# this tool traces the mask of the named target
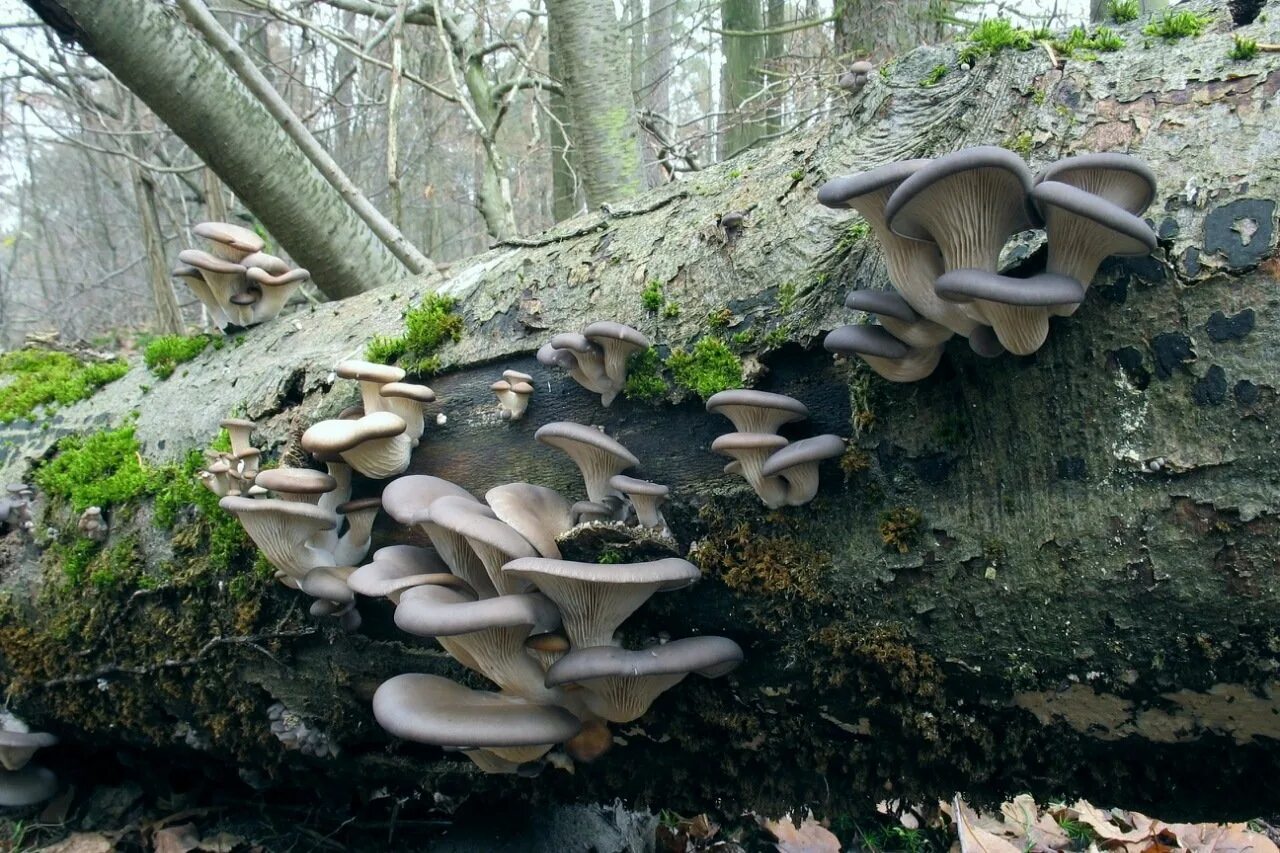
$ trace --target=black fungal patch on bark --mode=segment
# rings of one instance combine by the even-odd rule
[[[1240,340],[1247,336],[1255,327],[1256,316],[1253,308],[1246,308],[1238,313],[1228,317],[1223,311],[1216,311],[1211,315],[1205,326],[1206,331],[1211,340],[1218,342],[1233,340]]]
[[[1057,477],[1062,480],[1079,481],[1086,479],[1087,471],[1085,460],[1080,457],[1072,456],[1058,459],[1056,465]]]
[[[1206,217],[1204,223],[1204,251],[1219,253],[1225,258],[1230,269],[1242,269],[1255,265],[1268,253],[1274,234],[1275,201],[1263,199],[1240,199],[1213,210]]]
[[[1196,382],[1192,390],[1192,398],[1196,405],[1203,406],[1217,406],[1225,402],[1228,390],[1225,371],[1219,365],[1212,365],[1205,376]]]
[[[1171,240],[1179,234],[1180,230],[1180,226],[1178,222],[1171,217],[1166,217],[1160,224],[1157,233],[1159,240]]]
[[[1197,247],[1188,247],[1184,252],[1181,260],[1184,273],[1188,276],[1193,277],[1197,275],[1201,268],[1199,261],[1200,251]]]
[[[1233,396],[1238,405],[1245,407],[1250,407],[1256,405],[1261,396],[1259,387],[1248,380],[1239,380],[1233,388]]]
[[[1265,0],[1229,0],[1228,5],[1235,26],[1242,26],[1250,24],[1256,20],[1265,4]]]
[[[1155,375],[1164,381],[1171,378],[1175,369],[1187,372],[1187,366],[1197,358],[1191,338],[1181,332],[1165,332],[1154,337],[1151,346],[1155,361]]]
[[[1108,354],[1108,368],[1121,370],[1131,385],[1140,390],[1145,390],[1149,387],[1151,375],[1144,365],[1142,353],[1134,347],[1127,346]]]

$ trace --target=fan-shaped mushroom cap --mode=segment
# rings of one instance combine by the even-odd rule
[[[930,160],[918,159],[891,163],[867,172],[831,179],[818,190],[818,201],[825,206],[838,209],[849,208],[859,212],[871,228],[885,253],[886,264],[891,282],[918,314],[961,335],[968,335],[976,322],[958,308],[937,298],[932,289],[933,281],[943,270],[942,257],[936,246],[899,236],[890,230],[885,213],[888,200],[900,184],[929,164]]]
[[[372,527],[382,506],[381,497],[376,495],[347,501],[337,506],[335,511],[346,518],[349,527],[333,548],[334,560],[344,565],[354,565],[364,558],[370,545]]]
[[[317,455],[337,453],[358,472],[373,479],[384,479],[402,473],[410,465],[411,441],[406,432],[406,423],[402,418],[388,411],[375,411],[357,420],[325,420],[312,425],[302,436],[303,448]]]
[[[620,723],[633,721],[644,714],[656,697],[694,671],[711,679],[726,674],[742,661],[743,653],[738,644],[727,638],[708,636],[686,638],[636,651],[608,645],[571,650],[547,671],[546,684],[550,687],[577,684],[585,688],[584,702],[589,710],[607,720]]]
[[[614,475],[609,482],[610,487],[623,494],[630,500],[636,512],[637,522],[646,528],[663,529],[667,526],[658,507],[664,502],[671,491],[667,486],[622,475]]]
[[[230,299],[244,288],[246,268],[235,262],[219,258],[204,251],[188,249],[179,253],[178,259],[180,264],[197,269],[209,290],[214,300],[229,316],[232,309]]]
[[[761,470],[765,460],[772,454],[789,443],[784,437],[766,433],[735,432],[719,436],[711,445],[713,452],[731,457],[740,465],[738,471],[767,506],[774,509],[786,503],[786,483],[780,479],[765,477]]]
[[[924,378],[933,372],[941,358],[943,347],[919,348],[909,347],[880,326],[870,325],[852,325],[839,327],[826,335],[823,348],[838,355],[859,355],[878,374],[889,381],[900,382],[910,382]]]
[[[402,524],[418,524],[428,536],[440,557],[454,573],[469,583],[480,597],[485,598],[497,594],[483,564],[469,545],[465,537],[432,521],[432,510],[438,501],[467,503],[469,511],[482,514],[492,514],[491,510],[460,486],[444,479],[425,475],[413,475],[394,480],[383,490],[383,504],[390,516]]]
[[[612,321],[600,321],[589,324],[583,331],[583,336],[603,350],[603,362],[605,374],[611,385],[610,390],[602,394],[602,405],[608,407],[625,385],[627,374],[627,361],[631,354],[648,348],[650,344],[647,337],[632,327]]]
[[[58,742],[58,738],[50,733],[42,732],[30,732],[24,724],[11,715],[6,714],[4,722],[5,728],[0,731],[0,763],[7,771],[15,771],[21,769],[39,749],[54,745]]]
[[[181,279],[209,311],[209,319],[215,326],[221,330],[225,328],[229,321],[226,311],[226,304],[215,297],[214,292],[207,283],[199,269],[188,264],[179,264],[169,273],[172,277]]]
[[[260,323],[271,319],[278,315],[301,285],[310,278],[308,270],[300,268],[290,269],[274,274],[260,267],[249,266],[246,270],[246,279],[258,286],[261,299],[254,312],[252,319],[253,323]]]
[[[246,256],[239,261],[246,268],[257,268],[273,275],[280,275],[290,270],[289,264],[281,258],[263,251],[259,251]]]
[[[299,580],[299,590],[315,598],[339,604],[349,604],[355,600],[355,595],[347,583],[347,579],[356,570],[352,567],[321,566],[311,570]]]
[[[1114,203],[1083,189],[1055,181],[1043,181],[1032,190],[1032,198],[1044,214],[1048,248],[1046,272],[1076,279],[1084,292],[1089,287],[1102,260],[1111,255],[1147,255],[1156,248],[1157,236],[1143,220]],[[1053,313],[1063,316],[1073,314],[1079,304],[1079,300],[1053,308]]]
[[[454,498],[443,498],[433,503],[430,515],[431,522],[464,538],[482,564],[494,588],[502,596],[524,591],[524,584],[513,583],[511,576],[503,574],[502,565],[515,558],[536,556],[539,551],[512,527],[489,513],[476,512],[478,505]],[[475,586],[475,582],[470,578],[465,578]]]
[[[374,561],[358,568],[347,578],[347,583],[353,592],[370,597],[385,597],[397,604],[403,591],[419,585],[435,585],[451,587],[470,599],[478,598],[475,592],[464,580],[449,572],[447,567],[434,552],[423,549],[416,549],[431,555],[431,562],[425,565],[420,561],[410,563],[378,558],[381,550],[374,555]]]
[[[275,499],[259,499],[227,495],[219,501],[219,507],[237,516],[246,532],[266,558],[274,567],[296,581],[300,580],[313,568],[324,565],[331,561],[331,555],[308,544],[308,540],[318,532],[335,529],[338,521],[336,516],[308,503]]]
[[[588,390],[604,395],[616,391],[614,384],[605,373],[603,349],[590,341],[582,334],[574,332],[555,334],[548,345],[555,354],[544,355],[539,350],[539,360],[562,367],[568,370],[572,378]]]
[[[981,299],[986,303],[1023,306],[1028,309],[1016,315],[1000,316],[988,311],[993,317],[993,328],[1002,347],[1018,355],[1032,354],[1043,344],[1048,334],[1049,306],[1076,305],[1084,298],[1084,289],[1076,279],[1047,272],[1027,278],[1016,278],[982,270],[964,269],[949,272],[939,277],[935,287],[940,297],[959,302]]]
[[[578,501],[572,505],[571,512],[575,525],[596,522],[606,522],[612,520],[614,511],[612,507],[605,503],[590,501]]]
[[[532,634],[524,640],[524,648],[540,665],[544,671],[570,650],[570,644],[567,636],[557,630]]]
[[[613,492],[608,484],[609,478],[625,469],[639,464],[639,460],[621,444],[600,430],[576,423],[560,421],[546,424],[535,431],[535,440],[565,452],[578,467],[582,475],[589,500],[600,503]]]
[[[478,499],[464,488],[450,481],[430,475],[410,475],[397,478],[388,484],[382,492],[383,508],[396,522],[409,525],[417,524],[428,517],[429,509],[436,499],[447,497],[456,497],[479,504]]]
[[[337,479],[328,474],[310,469],[281,467],[258,472],[254,480],[255,484],[278,494],[285,500],[304,501],[314,504],[318,503],[320,495],[334,490],[338,485]]]
[[[787,482],[787,504],[797,506],[808,503],[817,493],[819,482],[819,465],[822,461],[841,456],[845,449],[844,439],[836,435],[827,434],[799,440],[777,451],[766,460],[762,468],[762,474],[767,477],[779,476]]]
[[[396,608],[395,621],[399,628],[417,636],[434,637],[446,651],[465,665],[488,678],[504,690],[530,699],[554,701],[557,697],[549,693],[543,682],[543,670],[524,648],[524,642],[531,632],[542,633],[560,626],[560,614],[544,596],[537,594],[513,594],[475,600],[456,590],[439,585],[420,585],[404,591]]]
[[[345,360],[335,365],[335,372],[339,377],[357,380],[360,385],[361,398],[366,414],[384,410],[383,399],[379,393],[383,385],[403,381],[406,375],[404,370],[397,367],[359,360]]]
[[[490,388],[494,393],[502,408],[502,417],[506,420],[518,420],[522,418],[527,408],[529,400],[534,390],[529,381],[515,378],[509,380],[504,378],[493,383]],[[506,371],[504,375],[509,374],[524,375],[511,371]]]
[[[783,424],[806,419],[810,413],[803,403],[788,396],[747,389],[733,389],[715,393],[706,402],[706,411],[727,417],[739,432],[775,434]]]
[[[416,742],[442,746],[495,748],[546,745],[547,749],[574,736],[580,728],[579,720],[563,708],[535,703],[513,696],[472,690],[442,677],[423,674],[403,674],[384,682],[374,693],[373,708],[378,724],[394,736]]]
[[[845,307],[874,314],[879,323],[897,338],[914,347],[931,347],[943,343],[952,336],[951,330],[916,313],[905,299],[898,292],[857,290],[849,293],[845,301]]]
[[[544,557],[559,558],[561,554],[555,538],[573,526],[572,508],[566,499],[552,489],[528,483],[512,483],[491,488],[485,495],[485,500],[498,519],[507,524],[522,536]]]
[[[558,367],[568,370],[577,370],[577,361],[572,352],[557,349],[549,342],[538,349],[536,356],[537,360],[544,365]]]
[[[32,765],[27,765],[18,770],[0,773],[0,807],[17,808],[37,804],[50,798],[57,790],[57,778],[49,769]]]
[[[1051,180],[1076,187],[1117,205],[1132,214],[1139,215],[1148,208],[1154,199],[1157,191],[1155,175],[1145,163],[1130,155],[1114,152],[1085,154],[1064,158],[1044,168],[1035,178],[1035,185]]]
[[[436,400],[436,395],[432,389],[424,385],[400,382],[393,382],[382,385],[379,393],[382,399],[381,408],[396,414],[404,420],[407,426],[406,432],[415,447],[418,443],[425,427],[424,406]]]
[[[528,374],[510,369],[503,371],[503,378],[514,385],[522,382],[529,383],[533,383],[533,377]]]
[[[640,563],[606,565],[540,558],[522,558],[508,563],[502,571],[530,581],[554,602],[561,612],[566,633],[575,647],[610,645],[617,627],[654,593],[682,588],[694,582],[701,575],[696,566],[682,559],[672,558]]]
[[[212,251],[218,257],[238,262],[252,253],[261,252],[265,245],[263,239],[252,230],[229,223],[213,222],[201,222],[192,227],[192,234],[210,241]]]
[[[227,430],[230,440],[233,456],[238,456],[254,449],[251,444],[251,435],[256,426],[254,421],[238,418],[228,418],[221,421],[219,426]]]

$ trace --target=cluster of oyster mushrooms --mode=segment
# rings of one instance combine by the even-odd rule
[[[582,473],[587,500],[575,504],[552,489],[528,483],[511,483],[490,489],[481,501],[460,486],[438,477],[416,475],[399,478],[384,489],[384,507],[396,521],[422,530],[433,547],[392,546],[376,551],[372,562],[353,571],[346,583],[360,595],[388,598],[394,605],[396,626],[415,636],[434,638],[453,658],[497,685],[498,692],[474,690],[437,675],[412,673],[395,676],[376,689],[373,705],[378,724],[399,738],[461,751],[486,772],[527,772],[559,744],[567,756],[585,761],[599,757],[613,742],[607,723],[628,723],[643,715],[655,698],[693,672],[711,678],[727,673],[742,660],[742,649],[725,637],[691,637],[630,651],[615,636],[622,623],[654,593],[684,588],[699,578],[697,566],[676,557],[616,565],[564,560],[559,543],[576,526],[605,518],[666,530],[656,506],[666,488],[620,475],[639,460],[599,429],[558,421],[539,428],[536,439],[569,455]]]
[[[7,485],[5,495],[0,497],[0,534],[12,529],[31,531],[34,527],[34,520],[31,510],[31,503],[34,499],[35,492],[29,485],[18,483]]]
[[[378,495],[352,499],[353,472],[374,480],[394,476],[408,468],[410,454],[425,429],[425,405],[436,397],[429,387],[402,382],[406,375],[400,368],[349,360],[337,366],[337,375],[359,381],[362,405],[343,412],[340,418],[316,422],[302,435],[301,444],[327,470],[281,467],[258,470],[259,451],[249,445],[254,422],[235,418],[221,422],[231,437],[231,453],[216,455],[201,477],[222,498],[218,505],[236,516],[252,540],[277,572],[276,579],[315,598],[310,610],[313,615],[335,617],[346,630],[356,630],[361,620],[346,579],[368,552],[372,527],[383,502]]]
[[[494,382],[490,387],[498,401],[500,409],[500,415],[503,420],[514,421],[522,419],[527,409],[534,390],[533,377],[521,372],[508,369],[503,372],[502,379]]]
[[[292,267],[285,261],[263,251],[266,243],[254,232],[238,225],[205,221],[194,226],[191,232],[207,241],[208,249],[185,249],[178,255],[179,264],[172,272],[173,276],[183,281],[208,310],[211,322],[224,332],[229,326],[244,328],[270,320],[279,313],[309,275],[308,270]]]
[[[31,732],[25,722],[8,712],[0,712],[0,794],[0,807],[15,808],[38,804],[52,797],[57,789],[57,779],[53,772],[43,767],[29,763],[31,759],[39,749],[57,744],[57,736],[43,732]]]
[[[1090,154],[1061,159],[1033,176],[1021,158],[1006,149],[986,146],[961,150],[933,160],[908,160],[827,182],[817,195],[823,206],[858,210],[878,238],[895,292],[856,290],[849,294],[845,306],[873,314],[878,324],[839,327],[826,336],[824,347],[839,355],[859,355],[882,377],[897,382],[915,381],[933,373],[948,337],[963,335],[978,355],[993,357],[1006,350],[1023,356],[1037,351],[1047,339],[1050,316],[1069,316],[1078,308],[1102,260],[1113,255],[1146,255],[1156,247],[1156,234],[1140,217],[1157,192],[1152,171],[1137,159],[1120,153]],[[1045,230],[1047,254],[1044,270],[1025,278],[999,274],[1001,251],[1011,236],[1037,227]]]
[[[805,420],[810,413],[802,402],[788,396],[753,390],[728,390],[717,393],[706,401],[706,411],[722,415],[733,423],[737,431],[719,436],[712,444],[712,451],[732,458],[724,469],[725,473],[741,475],[769,508],[804,505],[816,496],[819,484],[819,466],[822,461],[840,456],[845,451],[845,442],[839,435],[827,434],[791,441],[777,433],[784,424]]]
[[[626,384],[628,360],[632,354],[648,349],[650,345],[648,338],[633,327],[611,321],[598,321],[586,326],[581,333],[571,332],[557,334],[537,352],[537,360],[544,365],[559,367],[569,372],[572,378],[589,391],[600,394],[601,404],[608,408]]]

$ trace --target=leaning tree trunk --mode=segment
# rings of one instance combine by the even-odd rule
[[[910,50],[923,43],[937,42],[943,37],[944,28],[939,18],[945,16],[948,4],[937,0],[899,0],[895,2],[883,2],[879,0],[842,0],[836,4],[835,39],[837,52],[853,59],[866,58],[884,59]]]
[[[31,606],[37,548],[9,534],[0,648],[12,707],[75,748],[147,753],[150,767],[198,765],[203,773],[313,789],[385,785],[398,794],[627,798],[676,809],[771,810],[802,803],[828,815],[865,809],[883,798],[921,802],[962,789],[983,797],[1024,790],[1225,817],[1270,812],[1279,763],[1280,495],[1276,489],[1280,319],[1275,252],[1280,164],[1271,154],[1280,55],[1226,64],[1232,36],[1221,13],[1214,33],[1144,51],[1136,24],[1123,30],[1130,49],[1054,69],[1046,51],[1008,52],[960,71],[953,47],[913,52],[824,125],[700,174],[697,187],[667,186],[609,214],[591,214],[458,265],[442,290],[458,297],[467,331],[442,354],[447,372],[431,380],[448,420],[426,434],[413,465],[482,492],[498,483],[524,479],[580,494],[571,464],[531,438],[538,425],[563,418],[601,425],[639,456],[643,475],[673,487],[672,524],[682,544],[696,543],[702,583],[653,599],[629,625],[629,637],[727,634],[746,648],[745,665],[718,682],[691,678],[665,695],[599,763],[536,778],[477,777],[437,750],[388,741],[369,716],[370,691],[396,672],[459,672],[427,642],[405,643],[381,602],[368,602],[360,635],[309,627],[297,592],[209,568],[194,518],[179,515],[177,536],[158,532],[147,506],[112,511],[109,550],[132,558],[115,582],[55,596],[66,552],[45,553],[46,598]],[[855,220],[818,207],[814,192],[827,178],[889,162],[993,142],[1025,149],[1034,168],[1075,152],[1128,149],[1155,169],[1161,189],[1148,213],[1162,238],[1153,257],[1106,263],[1078,314],[1054,321],[1049,341],[1034,357],[982,360],[953,340],[936,375],[913,385],[889,385],[860,367],[834,364],[818,345],[823,331],[852,319],[840,304],[850,286],[887,286],[880,251]],[[6,428],[0,479],[18,480],[59,435],[121,423],[132,410],[146,458],[158,462],[206,445],[232,411],[257,419],[267,449],[294,452],[300,428],[355,401],[356,391],[329,371],[371,336],[396,330],[404,300],[367,295],[329,311],[267,324],[160,383],[140,368],[54,419]],[[738,349],[751,385],[803,399],[813,416],[792,435],[838,432],[853,441],[844,466],[830,465],[810,506],[767,513],[707,448],[730,425],[694,400],[656,405],[621,399],[610,408],[531,356],[549,335],[607,317],[643,328],[663,351],[718,333]],[[268,732],[267,707],[278,700],[342,747],[339,756],[317,761],[284,752]],[[507,367],[536,374],[537,389],[525,421],[501,421],[488,386]],[[640,291],[654,279],[681,308],[678,318],[646,313]],[[713,228],[717,212],[758,205],[732,243]],[[1262,42],[1280,42],[1280,3],[1243,33]],[[44,501],[42,531],[75,523]],[[407,531],[382,522],[376,544],[406,540]],[[941,62],[954,69],[931,88],[917,82]],[[134,596],[143,570],[155,589]]]
[[[763,125],[759,119],[765,111],[760,92],[765,81],[761,64],[765,52],[766,36],[753,34],[762,29],[761,0],[720,0],[723,60],[721,71],[721,108],[725,115],[720,124],[720,159],[731,157],[751,146],[762,133]]]
[[[298,264],[310,270],[318,287],[330,298],[348,297],[405,275],[405,268],[290,139],[206,42],[194,34],[172,9],[154,0],[103,3],[98,0],[33,0],[28,4],[65,38],[77,41],[159,116],[193,151],[209,164],[249,210],[261,221]]]

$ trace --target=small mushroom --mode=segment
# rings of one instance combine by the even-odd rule
[[[384,385],[401,382],[406,378],[406,371],[397,367],[359,360],[344,360],[335,366],[334,371],[341,378],[358,380],[361,398],[365,414],[386,410],[385,402],[380,392]]]
[[[362,620],[359,613],[355,608],[355,595],[347,583],[347,579],[354,571],[353,567],[320,566],[311,570],[299,580],[299,589],[304,593],[318,599],[316,605],[323,605],[318,608],[313,604],[312,615],[323,616],[329,615],[337,617],[343,630],[352,632],[359,628]]]
[[[198,271],[212,297],[214,304],[229,320],[234,313],[231,298],[244,289],[246,268],[238,263],[217,257],[204,251],[188,249],[179,253],[178,258],[181,269],[194,268]]]
[[[348,501],[336,507],[336,512],[347,520],[347,529],[338,540],[333,550],[334,560],[341,565],[353,565],[363,559],[370,545],[372,527],[382,506],[381,497],[377,495]]]
[[[170,273],[171,277],[179,279],[191,290],[208,311],[209,320],[220,330],[224,330],[230,321],[224,303],[219,301],[203,276],[199,268],[186,264],[180,263]]]
[[[670,534],[659,507],[666,499],[670,491],[669,487],[651,482],[634,478],[624,475],[616,475],[609,479],[609,486],[626,496],[635,510],[637,523],[643,527],[659,531],[664,535]]]
[[[637,330],[627,325],[610,321],[600,321],[589,324],[583,331],[583,336],[602,350],[604,371],[610,385],[610,391],[601,394],[601,402],[604,407],[609,407],[618,394],[622,391],[626,384],[628,359],[632,354],[648,349],[650,345],[648,338]]]
[[[503,420],[519,420],[523,417],[534,390],[533,386],[530,382],[522,380],[511,380],[504,378],[493,383],[490,388],[494,393],[500,405]]]
[[[775,452],[788,444],[788,440],[782,436],[766,433],[735,432],[719,436],[711,445],[712,451],[732,458],[738,465],[737,471],[748,483],[765,504],[772,510],[786,504],[786,483],[779,478],[763,476],[762,469],[765,460]]]
[[[216,257],[238,263],[251,254],[261,252],[265,245],[263,239],[252,230],[229,223],[215,222],[201,222],[192,227],[193,235],[209,240],[211,251]]]
[[[260,323],[276,317],[304,282],[310,279],[309,271],[301,268],[287,269],[275,274],[261,267],[251,265],[250,259],[245,259],[246,279],[256,286],[261,296],[251,318],[251,323]]]
[[[417,446],[425,427],[424,411],[426,404],[435,401],[436,395],[432,389],[424,385],[399,382],[392,382],[382,386],[379,392],[382,400],[381,408],[402,418],[406,424],[406,434],[411,440],[413,446]]]
[[[555,538],[573,526],[572,507],[559,493],[549,488],[527,483],[512,483],[495,487],[485,494],[485,501],[499,520],[507,524],[522,536],[544,557],[559,558],[561,554]]]
[[[49,799],[57,790],[57,778],[51,771],[43,767],[28,765],[19,770],[0,772],[0,807],[19,808],[37,804]]]
[[[864,60],[859,60],[850,65],[847,71],[841,74],[838,80],[838,85],[850,94],[856,94],[862,90],[868,82],[870,73],[874,70],[874,66],[871,62]]]
[[[356,420],[327,420],[318,422],[307,429],[301,440],[303,448],[319,456],[337,454],[355,470],[372,479],[385,479],[403,473],[408,467],[411,456],[412,442],[406,431],[406,423],[402,418],[388,411],[375,411]]]
[[[562,657],[546,673],[546,684],[551,687],[577,685],[584,688],[584,703],[591,712],[608,721],[619,723],[631,722],[643,715],[658,696],[694,672],[709,678],[719,677],[734,669],[743,659],[742,649],[734,641],[723,637],[706,636],[686,638],[640,650],[633,651],[610,645],[575,649]]]
[[[786,481],[786,504],[793,506],[805,505],[817,495],[819,482],[819,465],[822,461],[841,456],[845,450],[845,442],[840,436],[827,434],[799,440],[777,451],[765,461],[760,472],[766,477],[780,477]]]
[[[100,543],[106,541],[108,537],[108,526],[100,507],[92,506],[86,509],[79,518],[77,525],[80,534],[91,541]]]
[[[337,488],[338,482],[332,475],[310,469],[279,467],[258,472],[254,479],[254,484],[277,494],[282,500],[304,502],[316,505],[323,494],[330,492]]]
[[[314,547],[309,541],[317,533],[334,529],[339,521],[335,515],[305,502],[274,499],[259,499],[229,495],[219,500],[219,506],[237,517],[246,532],[269,562],[296,585],[311,569],[332,563],[332,557],[327,551]]]
[[[656,592],[684,588],[699,578],[701,573],[692,563],[676,558],[629,564],[596,564],[534,557],[514,560],[503,566],[503,572],[530,581],[559,608],[567,635],[575,648],[612,644],[614,633],[624,620]]]
[[[251,443],[251,436],[256,426],[255,421],[239,418],[228,418],[220,421],[220,427],[227,430],[230,439],[232,456],[238,456],[254,449]]]
[[[615,509],[607,503],[603,503],[591,501],[578,501],[571,508],[571,515],[574,521],[574,525],[614,521]]]
[[[749,433],[775,434],[782,425],[807,418],[809,414],[807,407],[799,401],[784,395],[747,389],[733,389],[715,393],[706,402],[706,411],[727,417],[734,425],[738,432]]]
[[[404,591],[413,587],[423,585],[439,585],[453,588],[473,600],[478,597],[469,584],[449,571],[447,567],[433,551],[415,549],[431,556],[410,562],[378,557],[386,548],[376,552],[372,562],[358,568],[348,576],[347,583],[353,592],[372,598],[387,598],[394,603],[398,603]],[[410,548],[414,546],[390,546]]]
[[[1014,354],[1025,355],[1033,353],[1043,345],[1049,331],[1047,317],[1051,308],[1057,308],[1069,315],[1084,297],[1084,287],[1072,277],[1047,272],[1025,278],[1019,278],[976,269],[962,269],[947,272],[938,278],[935,288],[940,297],[960,303],[981,300],[984,305],[989,305],[1024,306],[1029,310],[1019,314],[1007,314],[999,319],[994,331],[1001,346]]]
[[[573,365],[568,368],[572,377],[587,389],[603,395],[613,392],[612,384],[604,371],[604,356],[602,348],[588,340],[582,333],[570,332],[554,335],[548,345],[555,351],[566,354],[574,360]],[[562,365],[566,360],[561,356],[555,356],[552,363]]]
[[[437,501],[457,501],[469,504],[468,511],[491,515],[492,511],[463,488],[441,478],[425,475],[412,475],[394,480],[382,492],[383,505],[388,514],[399,523],[420,526],[427,535],[436,551],[453,573],[468,582],[482,599],[497,594],[483,564],[469,545],[465,537],[435,522],[431,515]]]
[[[882,327],[873,325],[850,325],[839,327],[826,335],[823,345],[828,351],[841,356],[858,355],[878,374],[891,382],[913,382],[932,374],[941,358],[943,345],[927,348],[912,348],[899,340]]]
[[[639,460],[621,444],[600,430],[576,423],[559,421],[546,424],[537,430],[534,437],[537,441],[560,450],[569,456],[581,472],[589,501],[602,504],[608,496],[616,494],[609,484],[610,478],[628,468],[639,464]]]

